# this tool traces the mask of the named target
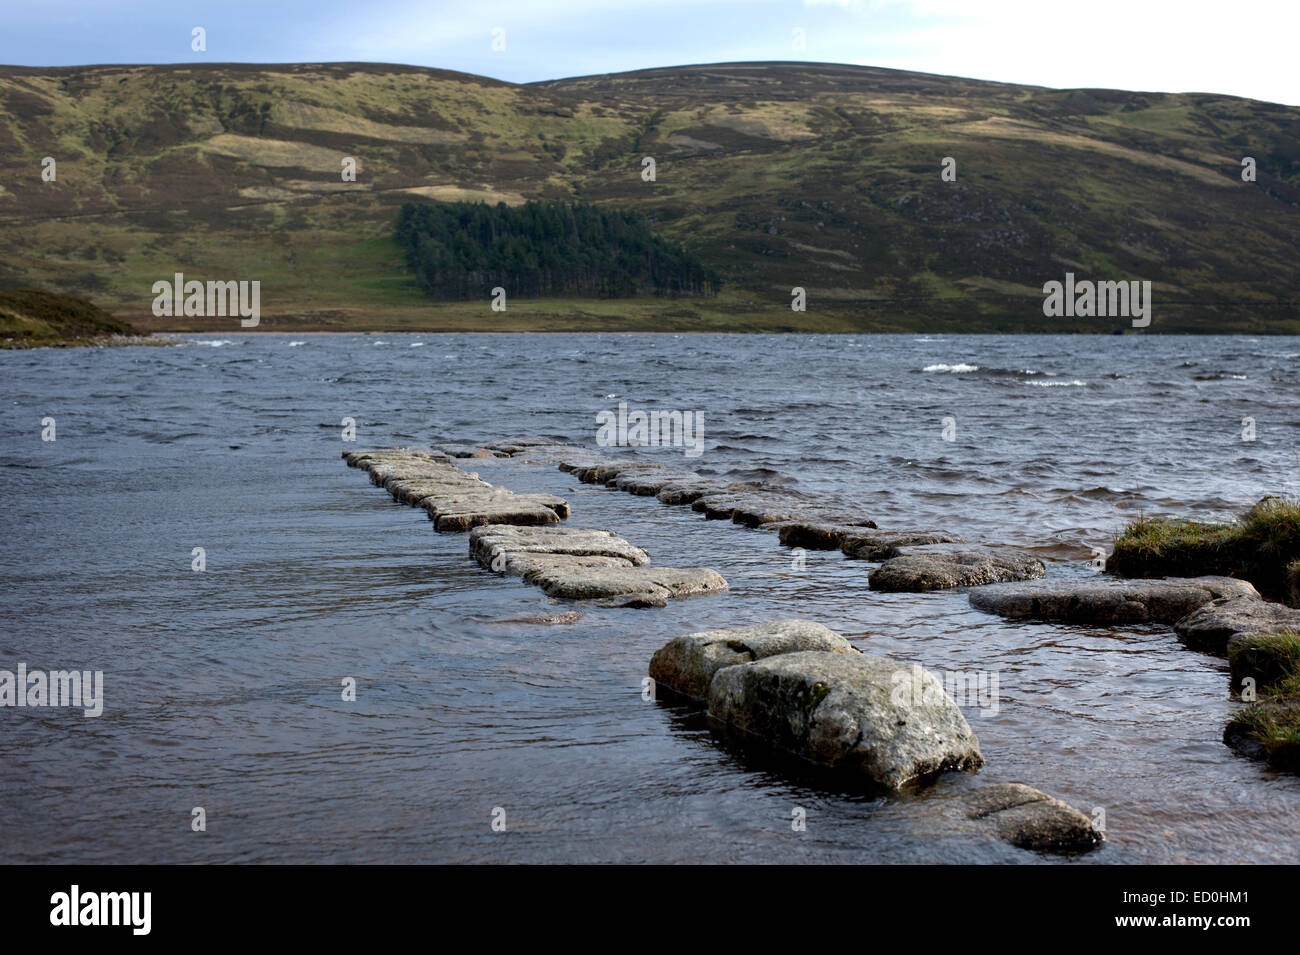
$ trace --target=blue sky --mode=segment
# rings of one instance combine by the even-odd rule
[[[35,0],[0,0],[0,63],[26,65],[113,63],[381,61],[440,67],[521,82],[649,67],[737,60],[806,60],[852,63],[1048,86],[1220,92],[1300,105],[1300,72],[1295,61],[1300,25],[1300,0],[1257,0],[1233,3],[1205,0],[758,0],[372,0],[234,0],[188,3],[178,0]],[[207,52],[191,51],[191,30],[198,25],[207,31]],[[493,29],[504,29],[505,49],[492,49]],[[803,31],[804,48],[796,48],[797,29]]]

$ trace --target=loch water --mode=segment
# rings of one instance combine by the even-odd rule
[[[1183,648],[1166,626],[1107,628],[1004,621],[972,610],[964,593],[879,594],[866,586],[870,565],[811,550],[800,570],[774,535],[588,484],[552,467],[477,459],[464,465],[513,490],[560,493],[573,504],[572,525],[611,528],[668,566],[712,566],[731,582],[728,592],[651,609],[585,608],[575,624],[530,622],[563,607],[517,579],[492,576],[468,559],[465,535],[436,533],[421,511],[397,504],[339,458],[344,448],[544,436],[594,449],[599,411],[628,407],[699,413],[706,447],[697,459],[669,447],[639,454],[735,480],[760,479],[851,503],[884,528],[940,529],[1035,551],[1055,576],[1092,576],[1091,556],[1139,513],[1228,518],[1265,494],[1300,495],[1300,338],[1109,336],[382,335],[231,334],[184,337],[174,346],[1,351],[0,668],[103,670],[104,714],[92,719],[73,709],[0,708],[0,848],[7,862],[1300,862],[1300,780],[1234,755],[1220,740],[1232,701],[1225,661]],[[988,765],[888,799],[819,787],[738,752],[688,711],[641,697],[650,653],[676,634],[788,616],[818,619],[864,648],[946,672],[998,674],[998,712],[966,707]],[[1078,861],[1042,856],[935,824],[940,801],[973,785],[1023,781],[1105,818],[1107,844]],[[342,418],[356,419],[356,445],[341,442]],[[792,808],[806,810],[807,831],[791,831]],[[207,831],[191,831],[193,808],[204,807]],[[193,548],[205,548],[206,571],[191,570]],[[356,702],[340,699],[344,679],[356,679]],[[56,419],[56,441],[40,439],[45,417]],[[491,829],[493,809],[505,809],[506,832]]]

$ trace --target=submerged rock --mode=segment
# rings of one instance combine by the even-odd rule
[[[921,592],[969,586],[980,586],[1002,582],[1026,580],[1044,576],[1046,569],[1042,561],[1026,553],[1009,549],[993,549],[962,544],[939,544],[897,546],[897,554],[872,571],[868,578],[870,587],[875,590],[894,592]]]
[[[752,734],[767,744],[886,790],[896,790],[909,782],[947,770],[975,770],[983,763],[976,736],[937,677],[919,667],[872,655],[801,650],[716,670],[709,689],[709,715],[732,727]]]
[[[962,799],[969,819],[987,821],[998,837],[1021,848],[1039,851],[1064,852],[1080,852],[1092,849],[1105,840],[1103,834],[1084,813],[1038,790],[1022,784],[998,784],[979,788]]]
[[[1175,622],[1174,629],[1183,643],[1192,648],[1220,655],[1227,654],[1230,645],[1237,637],[1252,634],[1274,634],[1285,631],[1300,631],[1300,610],[1263,600],[1249,592],[1211,600]]]
[[[562,611],[564,612],[546,613],[505,618],[495,622],[502,624],[544,625],[566,625],[575,623],[583,617],[583,612],[574,610]]]
[[[1013,619],[1030,618],[1065,622],[1115,624],[1136,623],[1174,623],[1216,598],[1237,594],[1258,597],[1252,585],[1244,581],[1220,577],[1144,579],[1132,580],[1106,577],[1092,579],[1047,581],[1029,584],[1011,584],[982,588],[971,593],[968,600],[976,609]]]
[[[706,701],[714,674],[722,668],[751,662],[780,654],[801,651],[820,651],[834,653],[857,653],[845,638],[819,623],[806,620],[788,619],[768,622],[746,627],[689,633],[675,638],[654,653],[649,666],[649,674],[658,683],[681,695],[701,701]]]

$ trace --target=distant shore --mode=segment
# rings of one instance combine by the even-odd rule
[[[1048,318],[1028,308],[1014,314],[988,315],[962,311],[894,312],[868,305],[857,307],[842,304],[818,307],[811,300],[807,311],[796,312],[787,307],[724,295],[701,299],[547,299],[510,301],[505,311],[493,312],[487,301],[433,302],[426,304],[339,305],[288,309],[264,302],[259,325],[254,329],[240,328],[236,318],[156,317],[146,311],[109,306],[109,311],[141,332],[196,333],[478,333],[570,333],[593,332],[657,333],[970,334],[1211,334],[1272,335],[1300,334],[1300,325],[1277,323],[1261,327],[1175,320],[1172,309],[1162,314],[1157,305],[1150,327],[1135,330],[1127,320],[1094,318]]]

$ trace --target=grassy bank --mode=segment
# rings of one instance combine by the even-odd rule
[[[1169,576],[1190,577],[1206,575],[1232,576],[1250,581],[1264,596],[1300,607],[1300,501],[1267,496],[1246,512],[1238,523],[1206,523],[1177,519],[1140,519],[1129,526],[1115,541],[1113,553],[1107,562],[1107,570],[1124,577],[1145,578]]]
[[[1276,634],[1255,634],[1234,642],[1228,652],[1234,687],[1240,688],[1246,678],[1254,679],[1258,700],[1240,711],[1227,723],[1223,741],[1245,755],[1264,760],[1277,769],[1300,773],[1300,634],[1287,632]]]

